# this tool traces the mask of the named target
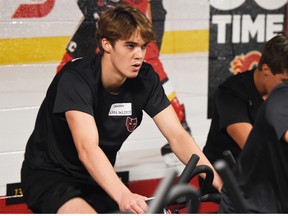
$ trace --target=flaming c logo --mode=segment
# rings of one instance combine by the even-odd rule
[[[12,17],[13,18],[38,18],[46,16],[51,12],[54,6],[56,0],[31,0],[29,1],[25,1],[29,3],[24,4],[20,4],[20,5],[15,12]]]
[[[248,70],[250,70],[258,64],[261,54],[260,52],[256,51],[251,51],[244,55],[244,54],[236,56],[230,63],[230,72],[236,74],[240,72],[244,72]]]

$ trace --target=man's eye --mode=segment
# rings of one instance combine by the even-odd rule
[[[135,47],[133,44],[128,44],[127,47],[131,49]]]

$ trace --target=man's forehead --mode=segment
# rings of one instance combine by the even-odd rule
[[[122,43],[128,44],[143,45],[148,43],[142,39],[144,38],[140,37],[142,36],[136,37],[131,36],[130,38],[126,39],[120,39],[119,41],[123,42]]]

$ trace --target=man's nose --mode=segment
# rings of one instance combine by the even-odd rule
[[[145,55],[145,49],[140,48],[142,47],[137,47],[136,51],[135,52],[135,58],[139,59],[143,59]]]

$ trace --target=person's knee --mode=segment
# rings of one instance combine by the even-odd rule
[[[64,203],[58,210],[57,213],[61,214],[72,213],[96,213],[95,209],[90,206],[84,199],[77,197],[75,198],[73,198]]]

